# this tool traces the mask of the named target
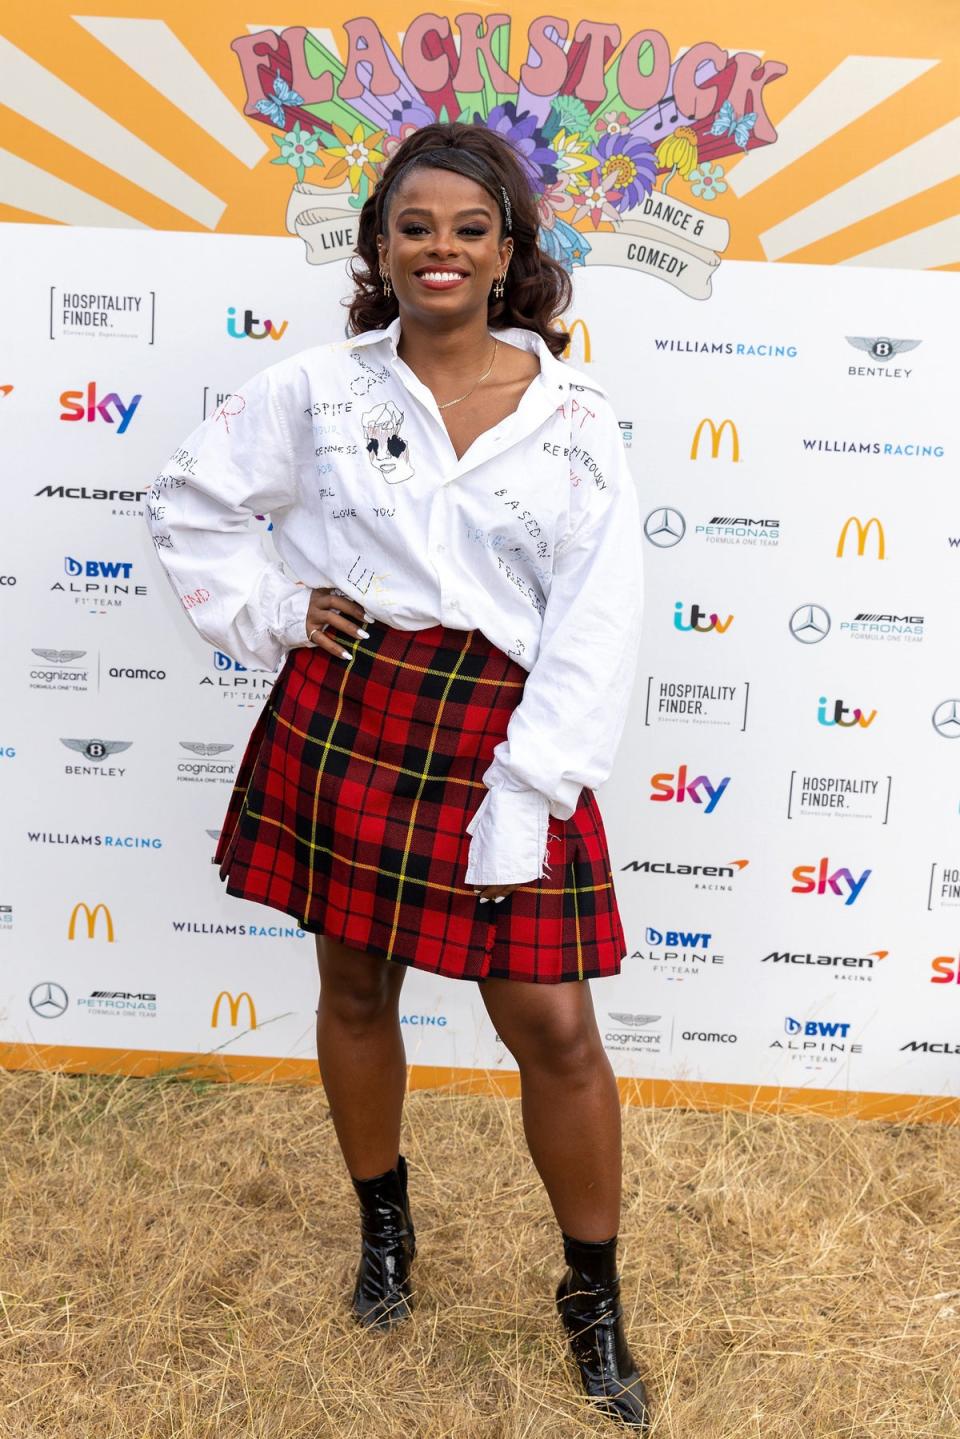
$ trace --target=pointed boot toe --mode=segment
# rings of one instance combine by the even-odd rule
[[[401,1154],[396,1168],[368,1180],[352,1180],[361,1208],[361,1253],[351,1303],[352,1314],[363,1327],[387,1329],[411,1317],[412,1305],[410,1269],[416,1250],[415,1234],[407,1196],[407,1165]]]
[[[582,1279],[569,1268],[556,1290],[556,1303],[571,1354],[578,1368],[583,1389],[599,1412],[622,1424],[647,1433],[651,1419],[647,1393],[625,1339],[618,1278],[599,1285],[585,1286]]]

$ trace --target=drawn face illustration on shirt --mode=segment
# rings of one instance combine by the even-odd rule
[[[391,400],[376,406],[362,415],[366,448],[371,463],[388,483],[395,484],[410,479],[414,473],[407,444],[400,434],[404,418],[403,413]]]

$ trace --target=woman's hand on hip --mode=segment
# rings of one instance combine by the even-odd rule
[[[502,898],[516,889],[523,886],[520,884],[513,884],[509,885],[501,885],[485,886],[476,891],[481,903],[485,899],[495,900],[498,898]]]
[[[329,587],[312,589],[305,625],[308,640],[318,648],[322,648],[341,658],[344,652],[343,645],[331,631],[337,629],[352,638],[370,638],[364,627],[364,608],[359,603]]]

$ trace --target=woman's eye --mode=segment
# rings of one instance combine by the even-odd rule
[[[482,236],[488,233],[486,228],[479,227],[464,226],[461,232],[472,236]],[[402,233],[407,234],[411,234],[420,231],[424,231],[426,227],[417,223],[411,223],[402,227]]]

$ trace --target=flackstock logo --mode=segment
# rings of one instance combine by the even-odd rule
[[[180,747],[197,757],[192,761],[180,760],[177,765],[177,781],[197,783],[232,783],[235,770],[235,763],[221,763],[218,757],[231,751],[235,746],[231,743],[180,741]]]
[[[70,916],[68,927],[68,940],[73,941],[76,937],[77,921],[81,913],[85,916],[86,924],[87,938],[91,940],[95,938],[98,919],[101,913],[104,915],[107,941],[111,943],[115,942],[115,933],[113,920],[111,912],[107,905],[102,902],[97,902],[92,911],[86,902],[78,902],[74,906]]]
[[[849,868],[841,867],[829,872],[830,860],[823,856],[816,865],[796,866],[791,874],[795,882],[791,888],[792,893],[823,895],[829,890],[832,895],[839,897],[846,892],[845,907],[855,903],[873,871],[866,869],[857,879]]]
[[[79,421],[94,422],[97,418],[111,425],[117,424],[116,432],[117,436],[124,434],[129,426],[142,398],[142,394],[135,394],[126,404],[116,392],[110,392],[98,400],[96,381],[92,380],[86,383],[86,394],[83,390],[65,391],[60,394],[61,413],[59,417],[61,421],[74,422]]]
[[[865,729],[872,724],[877,715],[876,709],[871,709],[868,713],[858,707],[850,708],[840,699],[833,701],[832,717],[830,717],[829,700],[824,696],[820,696],[818,701],[817,722],[824,727],[856,728]]]
[[[651,781],[653,792],[649,797],[653,802],[669,802],[673,800],[680,804],[688,799],[703,809],[703,814],[711,814],[719,803],[730,781],[730,777],[724,777],[715,785],[704,775],[700,775],[689,781],[687,765],[679,765],[677,773],[665,772],[653,775]]]
[[[45,664],[35,665],[29,670],[29,685],[31,689],[55,692],[73,691],[86,692],[88,688],[90,666],[77,664],[88,652],[65,649],[32,648],[31,653]]]
[[[746,728],[750,686],[749,680],[739,684],[704,683],[682,680],[672,680],[652,675],[648,677],[644,725],[673,724],[734,727],[742,731]]]
[[[864,557],[867,538],[874,526],[876,527],[876,558],[883,561],[886,557],[884,526],[878,518],[870,517],[865,523],[855,516],[849,516],[840,531],[836,552],[838,558],[844,555],[848,535],[851,527],[855,527],[857,538],[857,556]]]
[[[672,1024],[670,1041],[664,1046],[664,1030],[659,1026],[662,1015],[607,1011],[608,1017],[613,1025],[602,1034],[605,1048],[617,1052],[651,1054],[659,1054],[666,1048],[672,1047]]]
[[[761,963],[782,966],[784,973],[792,969],[810,968],[831,969],[831,978],[841,981],[860,982],[872,982],[874,967],[888,957],[889,951],[883,949],[864,954],[854,955],[838,952],[790,951],[785,949],[770,951],[762,957]]]
[[[846,1054],[862,1053],[862,1045],[851,1041],[849,1037],[852,1029],[852,1023],[829,1020],[800,1020],[788,1015],[784,1021],[785,1041],[777,1039],[771,1043],[770,1048],[782,1050],[792,1062],[800,1063],[806,1068],[820,1069],[833,1062],[839,1062]]]
[[[49,338],[53,340],[71,336],[84,336],[99,339],[140,339],[151,346],[154,342],[155,314],[155,291],[142,294],[122,294],[98,291],[67,290],[53,284],[50,288],[49,311]]]
[[[261,321],[253,316],[253,312],[248,309],[243,312],[243,322],[238,330],[237,325],[237,312],[235,307],[229,306],[227,312],[226,330],[229,336],[239,339],[250,338],[261,340],[268,338],[278,342],[283,336],[288,326],[288,321],[276,322],[266,319],[262,322],[264,329],[258,331],[256,327],[260,325]]]
[[[941,864],[934,862],[931,866],[927,909],[950,907],[960,907],[960,864]]]
[[[98,738],[86,739],[61,738],[61,743],[68,748],[81,754],[90,762],[86,765],[65,765],[64,772],[71,775],[86,776],[94,776],[105,778],[123,777],[126,772],[125,767],[104,766],[103,761],[114,755],[128,750],[134,742],[126,741],[108,741]]]
[[[683,515],[675,509],[664,508],[650,512],[644,523],[644,533],[648,541],[659,548],[669,548],[681,542],[686,532],[686,523]]]
[[[952,698],[940,703],[933,712],[932,719],[933,727],[940,736],[946,739],[960,739],[960,699]]]
[[[718,426],[712,419],[704,417],[699,423],[693,437],[689,459],[694,460],[699,458],[702,436],[707,429],[710,433],[710,457],[715,460],[719,458],[722,437],[729,428],[730,440],[730,459],[735,462],[740,462],[740,439],[736,424],[728,418],[723,419]]]
[[[722,881],[732,880],[748,866],[749,860],[737,859],[721,865],[710,865],[690,864],[659,860],[632,861],[622,866],[621,872],[629,871],[640,874],[649,874],[695,879],[692,888],[709,891],[732,891],[733,885]]]
[[[699,975],[706,967],[723,966],[724,956],[711,950],[712,934],[672,930],[663,931],[647,926],[644,939],[649,949],[634,951],[631,957],[649,961],[653,967],[652,973],[660,974],[672,981],[680,981],[690,976]]]
[[[960,984],[960,954],[952,956],[938,956],[931,961],[931,968],[934,972],[930,977],[930,982],[938,984],[955,983]]]
[[[214,1002],[211,1015],[211,1027],[218,1027],[222,1001],[226,1001],[229,1009],[229,1026],[236,1028],[239,1024],[239,1014],[241,1002],[245,1000],[247,1005],[248,1029],[253,1030],[257,1028],[256,1010],[254,1002],[250,994],[246,991],[241,991],[236,997],[230,992],[222,990],[217,996]]]
[[[29,1003],[32,1010],[40,1017],[47,1019],[59,1018],[68,1008],[69,1000],[67,992],[59,983],[46,981],[34,986],[29,995]]]
[[[794,638],[803,644],[815,644],[826,638],[830,631],[831,621],[829,613],[823,608],[817,605],[804,605],[795,610],[790,618],[789,625],[790,631]]]
[[[861,377],[895,379],[908,379],[913,371],[888,364],[899,355],[906,353],[918,347],[922,342],[918,340],[902,339],[895,339],[887,337],[869,337],[847,336],[847,342],[854,348],[867,354],[875,365],[849,365],[847,375]]]
[[[793,770],[790,776],[787,816],[791,819],[813,815],[820,819],[865,819],[887,825],[889,817],[892,778],[889,774],[872,777],[855,777],[843,775],[802,772]]]

